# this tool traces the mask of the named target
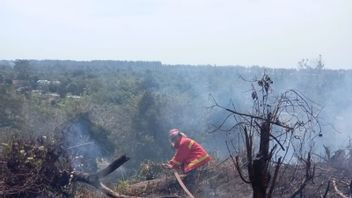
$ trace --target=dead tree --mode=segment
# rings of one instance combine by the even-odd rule
[[[228,136],[226,143],[229,153],[240,176],[244,182],[251,184],[254,198],[261,198],[272,197],[280,172],[281,165],[288,162],[288,156],[292,157],[294,156],[298,159],[307,159],[311,163],[310,156],[304,157],[310,153],[305,151],[311,147],[309,145],[315,137],[321,136],[321,132],[317,118],[319,112],[315,112],[315,104],[297,91],[293,90],[288,90],[276,98],[270,97],[272,81],[268,75],[264,74],[260,80],[253,81],[251,97],[253,101],[253,106],[251,112],[245,113],[238,111],[233,103],[231,108],[220,105],[214,98],[214,104],[211,108],[217,108],[228,113],[227,117],[219,124],[216,125],[214,131],[224,131]],[[302,184],[294,194],[302,191],[308,181],[314,177],[312,170],[313,165],[306,163],[306,169],[311,172],[303,179]],[[244,140],[239,144],[235,144],[229,136],[235,132],[241,136],[236,138]],[[242,144],[244,148],[244,157],[237,156],[233,158],[233,150],[239,152]],[[245,161],[247,169],[246,173],[242,171],[240,161]]]

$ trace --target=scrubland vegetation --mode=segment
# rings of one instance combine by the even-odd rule
[[[349,197],[352,190],[351,184],[352,174],[350,170],[352,159],[349,131],[352,125],[349,119],[351,115],[352,70],[326,70],[321,67],[307,67],[296,69],[267,69],[259,67],[248,68],[237,66],[220,67],[210,66],[164,65],[159,62],[102,61],[79,62],[75,61],[17,60],[18,61],[0,61],[0,197],[101,197],[109,194],[100,181],[120,196],[179,197],[185,196],[180,188],[172,181],[167,183],[167,188],[150,187],[151,181],[171,177],[170,173],[162,169],[158,164],[169,159],[173,153],[167,138],[167,131],[171,128],[179,128],[190,136],[201,142],[214,158],[207,172],[199,180],[199,190],[194,194],[198,197]],[[129,157],[117,171],[102,175],[101,170],[125,154]]]

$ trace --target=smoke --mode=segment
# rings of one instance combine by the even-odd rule
[[[272,96],[278,96],[287,90],[293,89],[298,91],[308,98],[308,102],[318,107],[315,113],[320,115],[318,117],[320,123],[323,136],[314,142],[318,151],[323,149],[323,145],[327,145],[331,147],[336,148],[347,145],[350,137],[349,132],[351,130],[352,124],[348,119],[352,116],[352,77],[351,72],[347,71],[327,70],[304,70],[282,69],[247,68],[227,67],[197,67],[196,69],[191,68],[183,68],[182,72],[175,73],[174,78],[182,81],[182,86],[187,87],[187,91],[177,95],[165,91],[166,98],[171,95],[174,103],[169,103],[162,108],[165,113],[165,123],[172,128],[179,128],[188,133],[189,136],[197,139],[212,153],[218,156],[223,156],[227,154],[227,150],[224,144],[225,140],[229,138],[229,133],[218,131],[210,133],[214,127],[220,125],[227,115],[226,112],[220,112],[210,108],[214,103],[213,98],[220,104],[227,107],[234,108],[240,112],[247,113],[251,111],[252,100],[250,96],[252,80],[260,78],[265,71],[274,81],[271,92]],[[230,119],[223,125],[228,128],[236,124],[236,120]],[[236,130],[231,131],[231,135],[236,137]]]
[[[103,153],[101,148],[95,140],[91,136],[89,131],[90,129],[89,123],[86,119],[78,118],[70,123],[64,130],[65,139],[65,144],[70,152],[72,157],[71,161],[73,169],[77,171],[92,172],[96,172],[98,167],[97,166],[96,159],[102,156]]]

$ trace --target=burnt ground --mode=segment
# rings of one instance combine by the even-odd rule
[[[62,148],[54,143],[47,143],[41,139],[34,141],[23,141],[17,140],[9,144],[3,144],[2,155],[0,159],[0,197],[102,197],[106,196],[97,189],[95,181],[90,181],[90,177],[74,181],[69,178],[72,173],[72,169],[70,165],[70,153],[66,153]],[[105,184],[116,192],[129,196],[146,197],[186,197],[185,193],[179,186],[170,170],[161,169],[161,165],[153,162],[149,162],[145,164],[142,164],[137,174],[125,178],[125,180],[120,180],[115,177],[100,180]],[[305,187],[298,193],[299,197],[339,197],[350,197],[352,172],[350,168],[352,163],[351,158],[341,154],[342,157],[329,160],[324,162],[314,163],[314,177],[305,183]],[[233,163],[229,160],[222,162],[213,160],[200,175],[196,181],[196,186],[191,192],[197,197],[205,197],[213,198],[218,197],[231,198],[235,197],[244,198],[252,196],[252,190],[250,185],[242,181],[234,167]],[[280,173],[273,193],[273,197],[289,197],[301,187],[307,172],[304,166],[283,164],[280,169]],[[246,167],[243,167],[243,172],[246,173]],[[87,184],[82,184],[83,180]]]
[[[248,198],[252,197],[252,190],[250,185],[242,181],[238,174],[234,169],[233,163],[229,161],[220,165],[215,162],[208,167],[207,171],[202,174],[199,178],[197,188],[192,191],[193,195],[198,198],[238,198]],[[346,196],[348,197],[350,192],[349,186],[351,181],[350,171],[337,168],[328,163],[318,163],[315,167],[315,176],[313,180],[308,181],[304,189],[295,197],[323,197],[336,198],[341,197],[334,188],[333,181],[335,181],[337,189]],[[126,195],[141,197],[188,197],[172,176],[172,175],[164,171],[160,171],[158,177],[150,180],[142,180],[142,178],[132,181],[126,181],[116,185],[111,184],[110,187]],[[277,181],[276,187],[272,197],[291,197],[295,191],[299,188],[302,183],[304,176],[304,171],[298,167],[289,165],[285,165],[281,168],[285,173],[286,177],[280,177]],[[91,188],[83,188],[77,193],[75,197],[104,197],[102,194]],[[166,188],[164,183],[167,183]]]

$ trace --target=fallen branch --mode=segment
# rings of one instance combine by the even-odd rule
[[[129,196],[120,194],[114,191],[107,187],[102,183],[100,182],[97,188],[101,190],[102,192],[110,197],[115,198],[131,198],[135,196]],[[136,196],[135,198],[137,198]]]
[[[122,156],[116,160],[114,161],[105,168],[95,174],[98,176],[98,178],[102,178],[108,175],[118,168],[123,164],[129,160],[129,158],[124,155]]]
[[[114,198],[130,198],[135,196],[129,196],[120,194],[114,191],[106,186],[102,183],[101,184],[100,179],[108,175],[118,168],[123,164],[129,160],[129,158],[124,155],[112,162],[109,166],[98,172],[94,174],[90,174],[77,172],[77,173],[73,172],[73,181],[76,181],[85,183],[90,185],[93,186],[101,191],[108,196]]]
[[[164,192],[169,193],[168,191],[173,188],[174,188],[178,187],[178,183],[174,176],[165,176],[167,177],[163,177],[151,180],[144,181],[132,184],[126,185],[128,186],[121,188],[121,193],[128,195],[135,196],[139,196],[143,197],[147,195],[150,195],[156,192]],[[186,175],[181,175],[179,176],[183,179]]]
[[[337,194],[338,195],[343,198],[349,198],[349,197],[344,195],[337,187],[335,179],[333,179],[332,182],[334,189]]]

